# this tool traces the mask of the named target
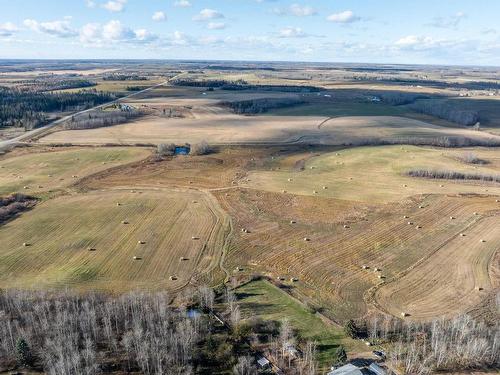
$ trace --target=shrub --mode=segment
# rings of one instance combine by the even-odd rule
[[[32,358],[31,350],[28,344],[24,338],[19,338],[16,343],[16,350],[17,358],[19,365],[26,367],[31,366],[33,363],[33,356]]]
[[[210,153],[211,152],[212,152],[211,148],[206,141],[201,141],[200,143],[192,145],[190,149],[190,154],[193,155],[205,155]]]
[[[176,146],[173,143],[169,144],[162,144],[164,143],[157,145],[157,154],[161,156],[170,156],[174,155]]]

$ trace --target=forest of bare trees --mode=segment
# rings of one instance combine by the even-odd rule
[[[390,366],[404,374],[414,374],[423,375],[438,371],[445,371],[452,372],[476,369],[494,369],[500,367],[500,327],[497,321],[494,326],[476,321],[466,315],[450,319],[439,319],[429,323],[402,322],[404,321],[391,317],[374,317],[368,322],[367,329],[370,341],[384,344],[388,349],[387,361]]]
[[[98,109],[88,112],[75,115],[65,122],[64,125],[65,129],[73,130],[82,129],[90,129],[109,126],[129,122],[142,116],[143,112],[127,106],[125,107],[118,105],[116,108],[108,110]]]
[[[500,175],[481,173],[470,173],[447,170],[441,170],[419,169],[413,169],[406,172],[409,177],[418,177],[436,179],[444,179],[467,180],[473,180],[485,182],[500,182]]]
[[[37,202],[36,198],[26,195],[18,193],[4,197],[0,197],[0,225],[7,221],[12,219],[17,216],[20,212],[28,210],[33,207],[34,207]]]
[[[452,122],[462,125],[469,126],[476,124],[479,120],[479,114],[477,111],[461,109],[459,105],[453,105],[448,102],[446,102],[439,100],[418,100],[410,106],[411,109],[417,112],[433,116]]]
[[[291,107],[306,103],[302,100],[297,98],[262,98],[260,99],[246,100],[242,101],[226,102],[221,103],[221,105],[230,108],[234,113],[241,114],[253,114],[264,113],[272,109],[281,108]]]

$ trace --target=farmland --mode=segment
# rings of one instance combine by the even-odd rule
[[[237,336],[258,318],[270,324],[289,319],[303,352],[308,341],[317,342],[320,369],[328,369],[342,344],[350,358],[372,356],[366,345],[380,344],[368,322],[379,319],[402,329],[407,323],[422,327],[436,318],[452,319],[465,313],[489,326],[498,321],[500,225],[500,163],[497,92],[480,79],[490,71],[464,69],[470,81],[442,78],[443,71],[412,66],[392,72],[365,70],[359,67],[290,66],[277,64],[260,69],[244,64],[228,67],[195,62],[111,65],[74,71],[60,70],[61,79],[89,79],[97,90],[108,93],[110,101],[100,107],[63,109],[39,114],[82,125],[77,129],[58,122],[31,135],[10,124],[3,130],[7,139],[18,133],[26,136],[4,143],[0,157],[0,197],[11,206],[0,228],[0,289],[72,290],[85,293],[167,292],[173,305],[219,315],[232,341],[268,353],[273,332],[244,339]],[[24,75],[41,88],[58,80],[32,71],[0,75],[6,86],[22,88]],[[348,338],[342,327],[351,320],[362,328],[358,336],[368,342]],[[151,87],[128,97],[128,86]],[[234,313],[230,295],[234,295],[242,316]],[[420,101],[430,104],[419,113],[414,104]],[[478,116],[480,121],[466,125],[460,121]],[[217,353],[224,359],[225,348],[221,343]],[[27,203],[15,205],[18,193]],[[79,88],[59,92],[78,95]],[[433,113],[442,104],[452,109]],[[120,117],[112,111],[138,115]],[[109,121],[90,121],[101,117],[109,115]],[[420,72],[429,78],[417,81]]]
[[[118,190],[60,197],[39,205],[35,209],[1,228],[0,235],[4,249],[0,255],[1,278],[0,285],[19,288],[69,286],[94,290],[122,291],[134,289],[160,289],[175,290],[190,282],[194,278],[209,274],[218,264],[225,223],[224,218],[202,194],[192,191]]]

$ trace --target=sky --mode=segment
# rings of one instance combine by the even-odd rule
[[[483,65],[500,66],[500,0],[318,0],[312,1],[258,0],[0,0],[0,58],[28,59],[177,59],[287,61],[435,64],[460,65]]]

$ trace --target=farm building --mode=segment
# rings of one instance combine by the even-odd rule
[[[360,368],[352,364],[347,364],[343,366],[333,370],[327,373],[329,374],[326,375],[363,375],[363,373]]]
[[[268,359],[264,357],[260,357],[257,361],[259,368],[264,369],[268,368],[270,367],[270,363]]]
[[[373,361],[368,368],[370,372],[376,375],[386,375],[387,373],[387,371],[379,365]]]

